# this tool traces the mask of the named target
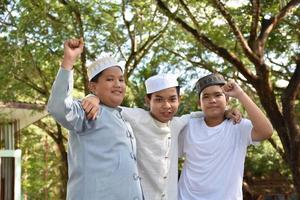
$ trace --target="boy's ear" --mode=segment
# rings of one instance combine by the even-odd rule
[[[198,105],[198,109],[201,109],[201,105],[200,98],[197,103]]]
[[[150,108],[150,100],[148,96],[146,95],[144,98],[144,102],[146,107]]]
[[[88,85],[90,92],[91,92],[96,95],[96,83],[94,82],[89,82],[89,85]]]
[[[178,98],[178,102],[180,105],[181,101],[181,96],[179,94]]]

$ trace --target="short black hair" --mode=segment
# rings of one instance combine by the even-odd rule
[[[91,82],[95,82],[96,83],[97,82],[99,77],[101,76],[103,71],[101,71],[101,72],[94,76],[90,81]]]

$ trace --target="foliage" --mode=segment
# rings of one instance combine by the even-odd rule
[[[217,71],[223,74],[227,79],[232,78],[239,82],[252,98],[266,111],[279,135],[279,140],[273,138],[276,152],[267,143],[256,149],[250,149],[246,167],[259,175],[280,166],[281,174],[289,174],[283,163],[283,159],[291,170],[290,155],[299,155],[299,152],[294,152],[291,147],[300,146],[293,141],[286,142],[287,138],[294,138],[292,128],[287,125],[292,121],[299,126],[300,109],[299,92],[292,83],[289,87],[281,83],[291,83],[292,77],[297,79],[299,54],[299,34],[300,12],[298,0],[286,1],[245,1],[237,6],[228,4],[232,1],[222,1],[228,17],[223,13],[218,0],[173,0],[167,1],[137,0],[127,1],[123,0],[113,1],[104,0],[98,1],[55,1],[51,0],[33,1],[24,0],[20,1],[1,1],[0,8],[0,101],[21,101],[46,104],[50,94],[50,90],[58,69],[63,52],[62,47],[64,40],[73,37],[83,37],[85,41],[85,50],[81,58],[74,67],[75,93],[77,97],[81,97],[88,92],[85,66],[104,52],[109,52],[123,62],[128,88],[123,105],[144,107],[145,90],[143,82],[152,75],[164,72],[178,74],[181,87],[182,101],[178,114],[183,114],[197,110],[197,97],[193,90],[194,84],[198,78],[207,73]],[[45,119],[35,125],[42,129],[27,129],[23,137],[24,150],[30,152],[23,168],[28,171],[23,190],[33,199],[35,194],[42,199],[44,186],[49,186],[49,199],[58,199],[63,197],[59,179],[67,177],[63,174],[57,175],[60,167],[65,166],[66,153],[65,146],[67,140],[65,132],[52,120]],[[39,168],[45,167],[43,160],[43,145],[42,140],[47,134],[49,138],[51,157],[51,167],[53,178],[46,183],[36,175],[42,172]],[[292,100],[291,111],[284,113],[285,107],[290,104],[283,102],[285,96],[291,97],[295,94],[286,94],[287,89],[296,91],[296,97]],[[264,28],[271,24],[275,16],[286,10],[289,10],[267,34]],[[260,2],[258,16],[253,15],[254,6],[253,2]],[[166,12],[158,2],[164,3],[172,12]],[[32,145],[36,149],[37,157],[31,157]],[[238,37],[233,27],[239,30],[242,37]],[[247,54],[246,43],[252,52]],[[232,106],[237,106],[237,102],[232,102]],[[267,35],[265,40],[260,39]],[[34,146],[30,141],[35,141]],[[295,85],[300,84],[294,81]]]
[[[60,163],[56,155],[55,149],[51,148],[54,145],[52,140],[41,130],[31,125],[29,128],[22,130],[21,143],[21,149],[23,150],[22,161],[22,193],[25,198],[25,195],[27,199],[56,199],[58,195],[58,187],[63,187],[58,180],[59,173],[57,167]]]
[[[251,172],[251,176],[258,177],[271,177],[274,173],[278,173],[282,175],[283,178],[284,176],[287,180],[292,181],[291,173],[288,167],[276,150],[266,141],[265,141],[260,144],[255,146],[252,146],[248,149],[247,156],[245,163],[245,167],[246,171]],[[274,135],[273,138],[279,139],[277,135]]]

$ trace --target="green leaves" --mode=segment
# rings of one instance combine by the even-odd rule
[[[167,15],[155,0],[111,1],[106,0],[96,1],[33,1],[26,0],[22,1],[2,1],[0,7],[0,101],[21,101],[46,104],[49,94],[63,55],[63,42],[67,39],[77,37],[85,37],[85,51],[75,67],[75,93],[81,96],[88,90],[86,83],[85,66],[105,52],[109,52],[124,63],[128,88],[124,105],[144,107],[144,97],[145,93],[144,82],[149,76],[159,73],[174,73],[180,76],[179,80],[183,90],[182,104],[179,110],[180,114],[197,110],[197,97],[193,90],[194,84],[197,79],[208,72],[218,71],[228,78],[232,78],[238,81],[249,93],[268,113],[281,139],[290,138],[290,142],[284,141],[284,144],[292,144],[295,140],[295,134],[292,127],[279,128],[276,124],[288,124],[292,121],[299,126],[299,91],[294,90],[297,94],[291,103],[282,101],[282,96],[286,88],[277,87],[276,83],[281,80],[290,81],[297,68],[296,62],[299,56],[299,31],[300,16],[299,3],[289,9],[289,11],[274,28],[266,25],[274,22],[272,17],[278,16],[284,6],[290,5],[285,1],[261,1],[260,10],[247,1],[237,7],[230,5],[225,0],[223,11],[217,1],[179,0],[163,1],[170,10],[171,14]],[[296,105],[290,116],[283,116],[282,111],[284,106]],[[269,166],[276,165],[279,160],[271,162]],[[294,144],[286,147],[291,152]],[[270,151],[269,147],[261,151]],[[266,160],[257,160],[258,163]],[[282,143],[277,139],[278,144]],[[295,81],[295,85],[300,84]]]

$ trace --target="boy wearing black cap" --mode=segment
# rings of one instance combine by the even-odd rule
[[[224,78],[219,74],[211,74],[198,80],[196,87],[199,94],[199,104],[204,113],[204,117],[190,119],[188,124],[181,134],[183,138],[182,151],[185,157],[184,167],[179,182],[179,200],[215,200],[219,199],[226,200],[242,200],[242,182],[243,178],[244,162],[248,145],[252,144],[255,141],[261,141],[270,138],[273,130],[271,124],[267,118],[263,113],[244,91],[233,81],[225,82]],[[234,97],[238,99],[245,108],[248,114],[250,120],[246,119],[242,119],[241,123],[234,125],[227,120],[224,120],[224,113],[229,97]]]

